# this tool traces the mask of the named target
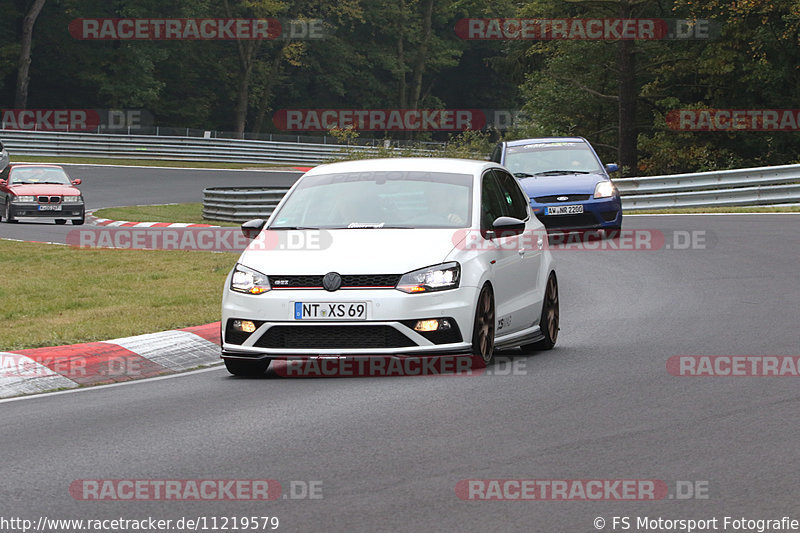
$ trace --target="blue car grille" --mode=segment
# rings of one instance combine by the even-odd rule
[[[557,195],[535,197],[534,200],[538,203],[552,203],[575,202],[588,200],[592,195],[588,194],[563,194]],[[563,200],[559,200],[559,198],[567,198]]]

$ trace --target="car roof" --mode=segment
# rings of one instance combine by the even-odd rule
[[[487,168],[497,167],[499,164],[489,161],[484,161],[464,159],[446,158],[413,157],[411,158],[398,158],[370,159],[333,163],[320,165],[307,172],[306,175],[354,172],[379,171],[420,171],[467,174],[473,175]]]
[[[536,144],[559,143],[567,142],[580,143],[589,143],[584,137],[548,137],[546,138],[536,138],[522,139],[511,141],[507,141],[507,146],[518,146],[530,144]]]

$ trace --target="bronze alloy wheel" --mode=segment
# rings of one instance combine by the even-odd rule
[[[493,357],[495,330],[495,314],[493,294],[490,286],[486,285],[482,289],[479,296],[476,311],[475,321],[473,333],[472,350],[473,355],[480,356],[486,364],[490,363]]]
[[[545,292],[540,320],[540,326],[543,337],[540,341],[522,346],[523,352],[546,350],[552,349],[556,342],[558,335],[560,320],[558,288],[557,278],[554,272],[549,276]]]

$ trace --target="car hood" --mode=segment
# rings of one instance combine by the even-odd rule
[[[520,178],[519,181],[526,193],[531,197],[547,196],[559,194],[593,194],[597,183],[608,180],[603,174],[567,174],[569,175],[545,176],[539,176]]]
[[[12,185],[8,188],[16,195],[48,195],[71,196],[77,196],[81,194],[77,188],[69,185],[45,184],[19,184],[17,185]]]
[[[277,275],[323,274],[334,271],[343,274],[400,274],[444,262],[457,243],[467,232],[463,229],[338,229],[332,230],[264,231],[241,255],[239,262],[266,275]]]

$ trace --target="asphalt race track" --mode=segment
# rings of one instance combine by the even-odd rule
[[[672,356],[800,356],[800,277],[797,260],[800,247],[800,216],[791,215],[628,217],[624,228],[660,232],[666,243],[657,250],[556,250],[561,295],[561,331],[556,349],[494,366],[493,375],[461,376],[333,378],[286,378],[270,373],[263,379],[232,378],[222,367],[164,379],[0,402],[0,441],[5,459],[0,467],[1,516],[31,519],[173,519],[206,517],[209,531],[212,517],[278,516],[281,531],[450,531],[591,532],[604,520],[603,531],[623,530],[613,517],[628,517],[635,532],[636,519],[715,519],[721,532],[724,517],[758,519],[800,518],[797,499],[800,394],[796,377],[678,377],[666,370]],[[283,494],[274,501],[82,501],[69,494],[72,482],[85,479],[146,480],[268,479],[280,482]],[[659,480],[671,493],[656,501],[463,501],[455,491],[460,480]],[[92,206],[198,200],[196,189],[219,180],[219,173],[195,172],[191,178],[153,181],[158,187],[132,187],[116,171],[104,188],[93,190],[100,177],[81,171]],[[297,499],[309,485],[317,497]],[[261,175],[236,176],[256,182]]]
[[[200,169],[154,168],[138,167],[112,167],[89,165],[64,165],[71,179],[80,178],[83,183],[79,186],[87,203],[87,211],[108,207],[169,203],[202,202],[204,187],[264,186],[291,186],[303,172],[289,170],[283,171]],[[0,237],[45,242],[66,242],[66,236],[75,227],[70,224],[56,227],[52,219],[23,219],[17,224],[0,223]]]

